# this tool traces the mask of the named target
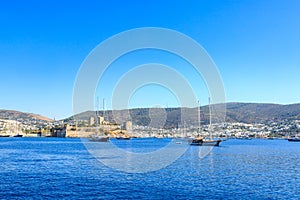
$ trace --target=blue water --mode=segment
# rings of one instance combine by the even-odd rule
[[[145,199],[300,199],[300,143],[291,143],[285,140],[236,140],[232,139],[221,143],[221,147],[216,147],[203,160],[198,157],[198,147],[190,147],[182,157],[172,164],[158,171],[139,174],[131,174],[117,171],[105,166],[95,159],[85,148],[80,139],[50,138],[0,138],[0,199],[22,199],[26,198],[35,199]],[[145,148],[157,148],[165,146],[168,140],[150,139],[142,140],[137,139],[129,141],[112,141],[120,147],[134,147],[133,149],[144,151]],[[147,146],[142,145],[147,142]]]

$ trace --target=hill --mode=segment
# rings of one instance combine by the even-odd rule
[[[0,110],[0,118],[5,119],[17,120],[20,119],[27,121],[40,120],[38,121],[52,122],[53,120],[43,116],[37,114],[29,113],[22,112],[13,110]]]
[[[300,119],[300,104],[291,104],[287,105],[273,104],[251,103],[227,103],[226,108],[227,106],[227,120],[229,121],[233,121],[249,123],[261,122],[272,121],[293,120]]]
[[[226,112],[226,122],[260,123],[271,121],[275,121],[290,120],[300,119],[300,104],[281,105],[279,104],[253,103],[226,103],[225,105],[227,109]],[[165,114],[155,116],[155,113],[161,112],[161,109],[155,108],[134,108],[136,109],[122,110],[114,111],[114,118],[111,110],[105,111],[105,116],[106,120],[113,121],[116,119],[126,117],[125,113],[129,112],[130,116],[127,120],[131,120],[133,124],[146,126],[150,124],[153,119],[160,121],[166,121],[165,128],[176,127],[182,125],[181,118],[182,112],[188,113],[186,116],[185,121],[186,125],[197,125],[197,121],[198,117],[197,113],[197,108],[165,108]],[[201,124],[209,124],[209,106],[201,106]],[[88,111],[74,116],[75,119],[88,120],[92,116],[96,118],[96,113],[93,111]],[[103,116],[103,112],[99,110],[98,115]],[[219,105],[212,105],[212,107],[217,109]],[[65,120],[67,121],[72,120],[73,116]]]

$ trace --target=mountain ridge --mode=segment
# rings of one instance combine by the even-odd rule
[[[290,104],[261,103],[248,103],[234,102],[225,103],[226,109],[226,116],[225,121],[228,122],[256,123],[263,123],[271,121],[294,120],[300,119],[300,103]],[[156,109],[154,108],[133,108],[131,109],[126,109],[114,111],[118,118],[119,117],[129,110],[131,121],[135,124],[140,125],[147,126],[151,121],[149,114],[150,109]],[[178,126],[180,124],[181,108],[165,108],[167,117],[165,126],[169,128]],[[97,116],[95,111],[87,111],[70,117],[66,119],[67,121],[73,118],[84,120],[88,120],[92,116],[96,118]],[[192,113],[186,120],[187,125],[197,125],[197,107],[195,108],[184,108]],[[208,105],[204,105],[206,106],[201,106],[201,124],[209,124],[209,109]],[[113,120],[112,111],[110,110],[105,111],[106,115],[106,119]],[[216,104],[210,106],[218,108],[217,107],[225,104]],[[103,111],[98,111],[98,115],[103,116]]]
[[[300,103],[288,104],[262,103],[229,102],[225,103],[226,109],[226,122],[258,123],[263,123],[269,121],[296,120],[300,120]],[[152,113],[152,119],[155,112],[155,108],[134,108],[130,109],[126,109],[113,111],[119,118],[129,111],[131,117],[127,120],[131,120],[134,124],[146,126],[150,123],[151,119],[149,115]],[[197,123],[197,108],[180,108],[163,108],[166,112],[166,127],[175,127],[180,123],[181,109],[187,110],[191,113],[188,117],[187,121],[188,125],[195,124]],[[47,117],[37,114],[5,109],[0,109],[0,118],[16,120],[21,118],[25,118],[31,120],[36,120],[36,119],[48,122],[52,122],[53,120]],[[92,116],[96,118],[97,116],[95,111],[86,111],[62,120],[67,122],[73,120],[71,119],[88,120]],[[209,112],[208,105],[201,106],[201,124],[209,124]],[[114,121],[111,110],[105,111],[107,121]],[[103,116],[103,111],[98,111],[98,115]],[[216,107],[221,104],[211,105]]]

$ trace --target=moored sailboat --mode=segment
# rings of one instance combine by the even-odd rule
[[[110,141],[110,137],[104,134],[104,130],[99,129],[99,133],[100,132],[99,134],[97,129],[96,132],[97,133],[90,135],[89,135],[88,139],[90,140],[88,141],[97,142],[108,142]],[[103,122],[105,119],[105,99],[103,99]],[[97,106],[96,110],[97,108],[95,115],[96,113],[96,115],[99,120],[98,116],[99,104],[99,100],[97,96]],[[98,121],[99,125],[100,125],[100,120]]]
[[[191,141],[190,145],[197,146],[219,146],[222,140],[218,139],[216,140],[212,138],[211,127],[212,123],[211,122],[211,114],[210,97],[209,99],[209,128],[210,138],[206,138],[208,139],[201,137],[195,138]],[[199,133],[200,131],[200,124],[201,126],[200,117],[200,104],[198,100],[198,119]]]
[[[15,125],[16,129],[15,132],[18,134],[14,135],[12,136],[14,137],[23,137],[23,135],[19,133],[19,128],[18,123],[19,122],[15,121]]]

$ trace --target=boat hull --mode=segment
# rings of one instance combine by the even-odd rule
[[[128,137],[116,137],[117,140],[130,140],[132,138]]]
[[[204,141],[202,145],[203,146],[219,146],[219,145],[221,141],[222,140],[214,140],[210,141]]]
[[[193,140],[190,144],[190,145],[195,146],[219,146],[221,142],[221,140],[200,140],[197,139]]]
[[[10,137],[10,135],[0,135],[0,137]]]
[[[300,142],[300,138],[295,138],[293,139],[288,139],[289,142]]]
[[[19,134],[15,135],[12,137],[23,137],[23,135]]]
[[[96,142],[109,142],[109,137],[91,137],[90,136],[89,141]]]

